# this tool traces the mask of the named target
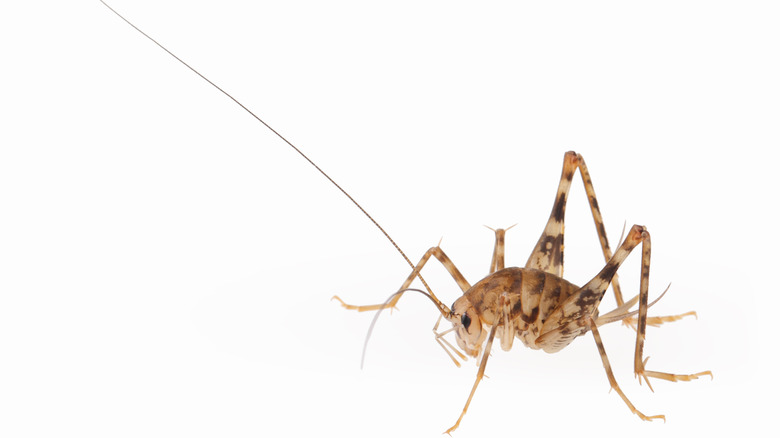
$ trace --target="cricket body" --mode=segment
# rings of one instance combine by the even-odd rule
[[[434,328],[435,338],[456,364],[460,365],[450,350],[462,359],[467,358],[442,337],[449,332],[455,331],[457,344],[466,355],[476,358],[481,357],[476,380],[464,407],[455,424],[445,432],[450,433],[458,427],[466,412],[484,373],[494,339],[498,336],[502,350],[511,350],[515,336],[527,347],[554,353],[569,345],[576,337],[591,332],[598,348],[610,385],[624,401],[632,412],[644,420],[665,419],[663,415],[647,416],[634,407],[619,387],[614,377],[598,330],[599,326],[620,320],[637,331],[634,366],[635,375],[649,384],[649,377],[673,381],[689,381],[704,375],[713,376],[710,371],[688,374],[675,374],[646,370],[643,349],[647,325],[657,325],[677,320],[694,312],[670,316],[648,317],[648,297],[651,242],[649,233],[645,226],[634,225],[614,255],[610,249],[590,176],[582,156],[574,152],[567,152],[564,158],[563,169],[553,208],[545,228],[525,266],[504,268],[504,240],[506,230],[494,230],[496,239],[489,274],[471,286],[439,246],[429,249],[397,292],[384,305],[350,306],[337,297],[345,308],[361,311],[380,310],[395,305],[432,255],[444,266],[464,293],[449,309],[437,298],[426,284],[427,295],[438,307],[441,315]],[[606,265],[582,287],[563,279],[564,215],[570,185],[577,169],[582,176]],[[616,272],[631,251],[641,245],[642,251],[640,293],[628,301],[623,300]],[[611,283],[618,307],[599,317],[598,306]],[[441,318],[447,319],[454,327],[442,332],[436,332]],[[638,310],[629,311],[638,302]]]

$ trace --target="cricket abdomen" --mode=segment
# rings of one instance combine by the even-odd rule
[[[513,323],[515,334],[527,347],[538,349],[534,342],[539,335],[541,328],[547,317],[561,302],[576,292],[580,288],[558,276],[535,269],[511,267],[493,273],[474,285],[464,295],[477,311],[483,324],[490,326],[503,323],[503,315],[498,298],[503,295],[509,302],[510,309],[509,318]]]

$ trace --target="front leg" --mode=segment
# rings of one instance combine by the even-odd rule
[[[424,255],[398,290],[401,291],[408,289],[412,282],[418,275],[432,255],[440,261],[450,274],[464,293],[471,287],[465,278],[446,254],[442,251],[440,247],[436,246],[429,249]],[[396,304],[403,294],[403,292],[399,292],[387,303],[371,305],[353,305],[345,303],[342,299],[337,296],[331,298],[339,301],[344,308],[361,312],[370,311],[377,311],[386,308],[394,308]],[[438,302],[438,300],[430,289],[427,290]]]
[[[451,434],[459,425],[467,410],[479,384],[484,375],[486,364],[490,354],[493,340],[495,336],[498,324],[495,324],[491,330],[483,353],[481,362],[476,379],[466,403],[460,415],[455,424],[443,433]]]

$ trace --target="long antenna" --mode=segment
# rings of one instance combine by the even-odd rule
[[[297,147],[239,101],[219,86],[203,75],[135,25],[110,6],[105,1],[100,0],[106,7],[133,28],[204,80],[234,102],[277,136],[293,149],[319,172],[350,200],[383,234],[401,255],[412,269],[416,267],[391,237],[365,209],[350,195],[325,172],[310,159]],[[418,277],[431,295],[433,293],[428,285],[418,272]]]

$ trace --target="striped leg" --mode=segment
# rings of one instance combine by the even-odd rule
[[[582,156],[578,154],[578,166],[586,192],[604,257],[607,263],[612,256],[612,252],[608,242],[604,225],[589,172]],[[696,313],[691,311],[683,314],[677,315],[650,317],[646,318],[647,324],[654,326],[659,326],[664,323],[676,321],[686,316],[696,316]],[[624,300],[618,280],[617,273],[612,279],[611,283],[618,307],[624,304]],[[636,328],[636,319],[632,318],[625,319],[623,323]]]
[[[648,421],[656,419],[662,419],[665,421],[664,415],[647,416],[635,408],[620,388],[614,376],[601,338],[596,323],[592,318],[588,318],[589,323],[604,367],[611,387],[622,399],[633,413],[637,415],[643,420]]]
[[[581,155],[578,155],[578,165],[591,210],[592,215],[602,250],[605,261],[608,262],[612,256],[612,252],[609,245],[602,216],[599,209],[593,184],[585,162]],[[622,305],[624,301],[619,283],[617,273],[613,278],[611,283],[615,298],[618,306]]]
[[[591,209],[592,214],[596,227],[605,260],[609,260],[612,255],[607,238],[603,220],[598,205],[592,181],[584,161],[579,155],[579,167]],[[652,326],[659,326],[664,323],[676,321],[681,319],[686,316],[696,316],[695,312],[691,311],[682,314],[676,315],[649,317],[645,318],[646,323]],[[611,283],[618,307],[624,304],[624,300],[622,294],[618,281],[617,273],[613,278]],[[627,318],[623,323],[634,328],[638,328],[638,317],[636,318]],[[647,244],[649,249],[649,235]]]
[[[538,269],[562,277],[563,273],[564,223],[565,210],[567,198],[579,157],[575,152],[570,151],[565,154],[562,173],[556,195],[556,199],[551,213],[545,228],[527,262],[524,267]]]
[[[709,370],[693,374],[674,374],[662,372],[650,371],[645,369],[648,358],[643,359],[643,350],[648,319],[647,315],[648,303],[649,274],[651,251],[651,244],[650,235],[645,229],[642,234],[642,262],[640,286],[639,305],[637,320],[637,339],[635,349],[634,371],[640,382],[644,379],[648,386],[652,390],[648,377],[672,381],[689,381],[697,379],[701,376],[708,375],[712,378],[712,374]]]
[[[431,248],[426,252],[399,289],[399,291],[407,289],[418,275],[423,267],[432,256],[439,260],[453,278],[464,293],[471,287],[465,278],[456,267],[446,254],[438,246]],[[396,304],[403,294],[399,293],[390,301],[386,304],[365,305],[361,306],[347,304],[336,295],[332,298],[340,302],[344,308],[361,312],[368,311],[376,311],[385,308],[395,308]],[[432,296],[436,296],[428,289]]]
[[[490,355],[490,352],[495,335],[499,324],[494,324],[491,330],[485,346],[477,376],[467,401],[459,417],[454,425],[444,432],[445,433],[450,434],[458,427],[468,408],[478,386],[478,385],[483,377],[487,361]]]

